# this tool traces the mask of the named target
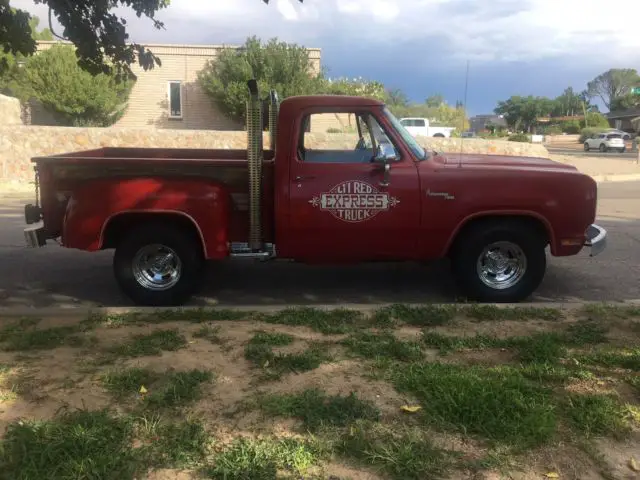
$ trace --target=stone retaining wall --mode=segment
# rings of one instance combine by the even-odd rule
[[[16,98],[0,94],[0,126],[18,126],[23,124],[21,115],[22,111],[20,101]]]
[[[58,127],[2,126],[0,130],[0,181],[19,182],[33,182],[33,165],[30,158],[34,157],[107,147],[207,148],[240,149],[246,148],[246,131],[176,130],[111,128],[80,128]],[[545,157],[549,157],[545,146],[500,140],[464,139],[461,150],[465,153],[494,154]],[[307,134],[307,144],[312,147],[325,148],[354,148],[357,138],[355,134]],[[452,139],[419,137],[419,142],[425,147],[439,151],[459,153],[461,146],[461,139]],[[268,134],[265,133],[264,142],[268,145]]]

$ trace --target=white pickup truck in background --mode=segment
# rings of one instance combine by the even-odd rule
[[[441,137],[451,137],[451,132],[455,130],[455,127],[446,127],[430,126],[429,120],[425,118],[401,118],[400,123],[414,136]]]

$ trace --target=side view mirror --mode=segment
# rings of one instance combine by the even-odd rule
[[[374,158],[374,162],[387,164],[397,159],[395,149],[392,144],[388,143],[381,143],[377,145],[376,154]]]

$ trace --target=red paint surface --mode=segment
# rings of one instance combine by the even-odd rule
[[[488,155],[431,155],[426,161],[417,161],[382,114],[382,103],[364,98],[322,96],[289,98],[281,104],[275,159],[272,152],[265,152],[263,202],[264,239],[276,243],[279,256],[309,262],[353,262],[371,260],[407,260],[439,258],[445,254],[455,235],[466,222],[485,215],[525,215],[541,220],[551,239],[551,252],[555,255],[574,255],[582,246],[563,247],[560,241],[570,239],[584,240],[586,228],[595,220],[597,184],[574,168],[547,159]],[[248,193],[246,152],[234,150],[145,149],[103,149],[38,159],[46,230],[51,237],[61,232],[64,246],[94,251],[102,247],[102,233],[111,218],[127,212],[173,212],[193,220],[199,227],[208,258],[221,258],[228,254],[227,241],[248,241],[248,211],[239,209],[232,196]],[[400,160],[391,165],[388,186],[380,186],[384,170],[377,164],[315,164],[301,162],[297,152],[301,117],[306,113],[340,110],[345,107],[373,112],[400,152]],[[151,170],[168,165],[177,165],[181,173],[113,175],[82,181],[56,176],[51,170],[56,166],[74,165],[89,169],[122,166],[124,173],[146,165]],[[188,175],[188,171],[199,172],[204,166],[219,174],[215,179],[202,174]],[[67,205],[56,200],[56,192],[66,192],[72,196]]]

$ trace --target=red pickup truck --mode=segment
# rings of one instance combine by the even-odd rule
[[[290,97],[280,102],[274,91],[261,100],[255,80],[248,81],[247,128],[248,146],[246,150],[107,148],[34,158],[36,177],[36,202],[25,206],[26,243],[37,248],[54,238],[64,247],[90,251],[114,249],[113,269],[119,286],[136,304],[156,306],[184,305],[201,286],[206,261],[219,261],[229,257],[265,260],[283,259],[314,264],[384,261],[420,261],[449,258],[456,282],[469,300],[485,302],[520,302],[535,291],[545,275],[547,244],[553,256],[577,255],[586,245],[594,256],[605,248],[607,231],[593,223],[596,215],[597,183],[572,167],[542,158],[465,154],[445,155],[422,148],[381,101],[358,97],[321,95]],[[327,115],[349,115],[353,120],[353,143],[318,149],[309,126]],[[269,134],[269,149],[262,146],[266,124]]]

